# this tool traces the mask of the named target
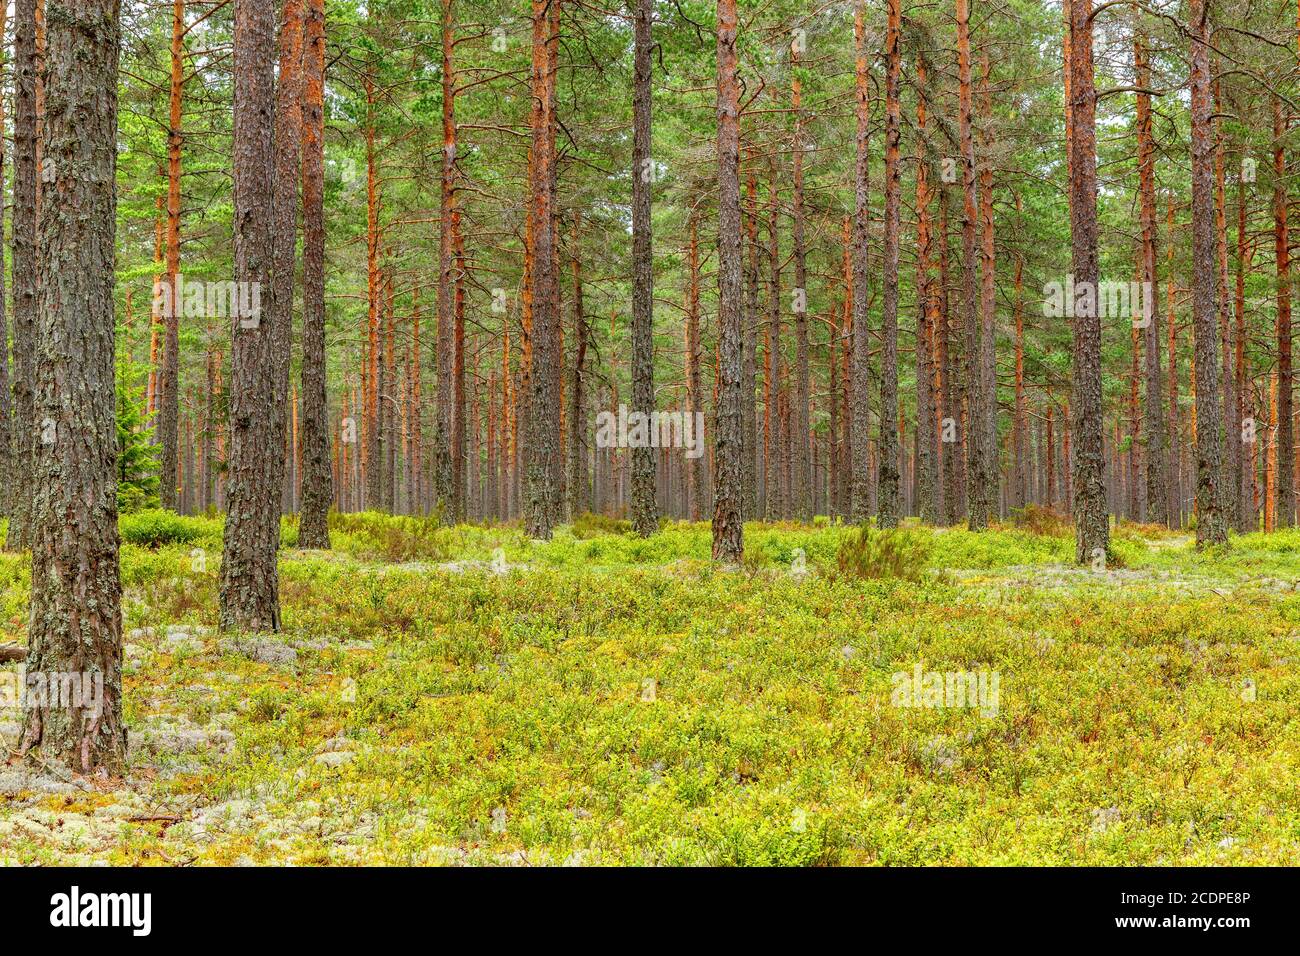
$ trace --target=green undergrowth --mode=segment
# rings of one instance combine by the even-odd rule
[[[0,796],[0,859],[7,862],[234,863],[985,864],[1293,864],[1300,861],[1300,595],[1283,585],[1300,573],[1300,532],[1241,536],[1223,553],[1195,553],[1189,537],[1119,526],[1106,571],[1073,566],[1073,535],[1008,525],[984,533],[914,527],[869,535],[907,560],[874,560],[862,575],[843,568],[839,555],[859,532],[843,525],[748,524],[745,565],[723,570],[709,562],[709,526],[670,521],[646,541],[612,519],[584,519],[534,543],[515,525],[439,527],[434,521],[363,514],[332,516],[333,552],[281,552],[282,634],[257,640],[293,649],[291,660],[267,658],[214,631],[221,529],[216,519],[174,519],[193,531],[124,544],[127,717],[134,734],[165,724],[232,734],[231,748],[137,757],[130,788],[173,825],[117,823],[70,838],[67,820],[109,812],[67,797]],[[897,675],[920,671],[998,674],[995,708],[897,706]],[[24,641],[27,560],[0,554],[4,639]],[[65,821],[46,835],[16,819],[41,821],[46,810]],[[189,625],[195,640],[170,643],[163,633]]]

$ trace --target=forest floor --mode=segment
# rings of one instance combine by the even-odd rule
[[[917,530],[927,569],[917,577],[861,579],[838,568],[836,557],[847,527],[749,524],[744,567],[727,572],[710,565],[708,525],[673,523],[643,542],[609,519],[587,519],[541,544],[511,526],[438,528],[429,522],[368,514],[333,516],[334,552],[295,552],[290,521],[280,562],[283,634],[239,639],[216,633],[220,522],[147,513],[124,518],[125,694],[132,766],[125,780],[75,780],[50,768],[0,764],[0,864],[1300,864],[1300,531],[1237,537],[1225,552],[1196,554],[1187,535],[1120,525],[1109,569],[1073,568],[1069,529]],[[919,671],[997,674],[993,706],[898,706],[898,678]],[[29,576],[26,558],[0,554],[0,640],[24,642]],[[0,709],[0,745],[15,747],[21,713]]]

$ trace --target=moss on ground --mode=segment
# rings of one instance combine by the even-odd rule
[[[281,552],[284,634],[242,638],[215,633],[220,521],[151,522],[124,550],[127,706],[133,765],[127,780],[96,785],[0,766],[0,863],[138,863],[1003,864],[1292,864],[1300,862],[1300,531],[1242,536],[1223,554],[1195,554],[1187,537],[1127,525],[1117,529],[1111,569],[1072,568],[1073,539],[1008,527],[982,534],[926,528],[929,570],[921,582],[846,577],[834,559],[848,527],[750,524],[745,566],[727,572],[710,565],[708,526],[666,522],[658,535],[640,541],[617,522],[581,521],[540,544],[512,526],[440,528],[428,521],[368,514],[333,516],[334,552]],[[995,671],[1001,680],[996,710],[894,706],[895,673]],[[29,579],[25,559],[0,554],[0,640],[23,640]],[[11,748],[16,713],[0,715]]]

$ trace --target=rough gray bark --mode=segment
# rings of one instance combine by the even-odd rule
[[[1227,542],[1227,527],[1221,496],[1223,458],[1222,411],[1219,395],[1219,356],[1217,326],[1218,292],[1217,288],[1214,181],[1214,145],[1211,133],[1212,108],[1207,25],[1208,9],[1205,0],[1189,0],[1192,172],[1193,302],[1196,402],[1196,457],[1197,547]]]
[[[739,563],[743,556],[741,437],[741,226],[739,191],[739,86],[737,76],[736,33],[737,15],[736,0],[717,0],[717,82],[719,217],[719,394],[715,444],[715,496],[712,526],[714,561],[730,564]]]
[[[651,68],[653,0],[636,0],[634,11],[633,164],[632,202],[633,256],[632,340],[632,411],[648,414],[654,409],[653,260],[650,208],[653,165],[651,153],[651,113],[652,103]],[[655,449],[646,447],[631,449],[631,515],[635,532],[643,537],[654,533],[659,525],[655,486],[656,470]]]
[[[28,696],[19,752],[35,749],[81,772],[121,773],[126,756],[121,694],[121,596],[116,491],[114,267],[119,27],[117,0],[79,0],[74,7],[51,1],[46,8],[46,104],[42,145],[50,197],[41,224],[37,309],[39,318],[35,405],[38,424],[32,490],[32,580],[26,673]],[[45,680],[45,697],[32,697],[33,679]]]
[[[280,534],[280,485],[268,478],[278,474],[283,449],[275,419],[284,415],[283,395],[280,390],[275,319],[280,313],[271,299],[272,242],[269,215],[273,193],[274,41],[276,29],[273,6],[258,0],[235,0],[233,146],[235,281],[240,289],[261,289],[261,313],[232,317],[232,356],[229,401],[228,513],[224,527],[220,590],[220,626],[225,630],[278,631],[280,626],[276,556]]]
[[[1015,267],[1015,360],[1013,441],[1014,477],[1011,499],[1014,508],[1023,508],[1029,500],[1027,489],[1028,481],[1027,411],[1025,399],[1024,372],[1023,272],[1024,258],[1017,255]],[[1021,210],[1020,200],[1017,196],[1017,215]]]
[[[966,492],[969,529],[980,530],[987,527],[989,514],[989,478],[985,475],[980,435],[984,426],[982,417],[985,406],[980,358],[982,325],[980,320],[978,286],[977,217],[977,183],[972,130],[972,102],[969,27],[969,0],[956,0],[959,77],[959,142],[963,189],[962,258],[962,302],[964,337],[963,366],[967,400],[964,434],[966,458]]]
[[[1290,269],[1290,239],[1288,225],[1288,204],[1284,139],[1287,131],[1280,98],[1273,96],[1274,165],[1274,223],[1277,282],[1275,331],[1277,347],[1276,394],[1276,421],[1274,435],[1276,468],[1274,484],[1274,523],[1277,528],[1291,527],[1294,507],[1293,416],[1292,319]],[[1196,358],[1199,370],[1200,355],[1198,351]]]
[[[885,214],[883,244],[884,267],[883,290],[880,431],[878,474],[878,525],[884,529],[898,525],[900,507],[898,365],[898,329],[900,210],[900,149],[901,125],[899,87],[901,69],[899,0],[888,0],[886,43],[886,119]]]
[[[457,517],[452,454],[452,438],[454,410],[452,377],[454,322],[454,254],[453,213],[455,202],[454,179],[457,144],[454,111],[454,77],[452,69],[452,34],[453,12],[451,0],[442,0],[442,100],[443,146],[441,161],[441,191],[436,349],[436,408],[434,434],[434,491],[438,508],[445,519],[454,523]]]
[[[14,79],[14,170],[12,232],[13,337],[12,476],[13,488],[33,487],[33,459],[38,428],[34,410],[34,390],[36,334],[36,242],[38,181],[36,167],[36,80],[35,0],[15,0]],[[31,496],[17,493],[13,498],[5,547],[14,551],[30,545]]]
[[[308,0],[304,34],[304,120],[302,180],[304,217],[303,266],[302,392],[303,396],[302,455],[303,469],[299,548],[329,548],[328,513],[333,498],[328,405],[326,382],[324,275],[323,144],[323,95],[326,45],[324,0]]]
[[[856,153],[855,168],[855,208],[853,230],[853,282],[851,388],[853,400],[850,418],[851,518],[855,523],[866,523],[870,514],[870,463],[867,452],[869,425],[869,357],[868,301],[869,171],[869,88],[865,28],[865,0],[855,0],[855,47],[856,57],[855,78]]]
[[[553,167],[556,155],[552,115],[555,108],[555,77],[551,47],[559,42],[551,21],[550,6],[560,0],[532,0],[532,89],[534,102],[530,172],[530,186],[533,235],[532,362],[526,430],[528,438],[524,469],[524,520],[526,532],[532,538],[549,539],[558,520],[563,475],[559,436],[560,408],[558,354],[558,316],[556,310],[556,261],[553,226]]]
[[[8,517],[12,505],[13,493],[13,441],[8,322],[5,273],[0,267],[0,517]],[[5,139],[0,135],[0,197],[5,195]],[[0,10],[0,38],[5,34],[8,6]],[[4,249],[4,218],[0,213],[0,250]],[[0,131],[5,127],[3,96],[0,96]],[[0,72],[3,72],[5,50],[0,50]]]
[[[1103,560],[1109,549],[1109,524],[1104,477],[1101,362],[1101,324],[1097,309],[1075,309],[1073,336],[1073,462],[1074,515],[1076,528],[1076,560],[1081,563]],[[1072,260],[1076,287],[1088,282],[1095,291],[1099,277],[1095,132],[1095,79],[1093,74],[1091,0],[1071,0],[1071,104],[1073,127],[1071,142]]]

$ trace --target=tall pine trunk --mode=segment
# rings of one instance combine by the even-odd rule
[[[232,357],[229,406],[228,514],[224,527],[220,590],[220,623],[223,630],[278,631],[280,624],[276,557],[280,527],[280,484],[268,477],[278,475],[283,454],[282,433],[275,422],[285,414],[278,374],[276,321],[280,314],[271,288],[273,245],[269,210],[273,208],[273,119],[275,111],[274,12],[270,5],[256,0],[236,0],[234,35],[234,123],[233,140],[235,280],[240,289],[260,290],[261,311],[232,317]]]
[[[1208,41],[1208,8],[1205,0],[1189,0],[1191,115],[1191,169],[1192,189],[1194,374],[1196,429],[1196,498],[1197,518],[1196,539],[1198,547],[1227,542],[1227,525],[1221,498],[1223,462],[1222,410],[1219,398],[1219,353],[1217,327],[1218,293],[1218,272],[1216,262],[1214,179],[1214,145],[1211,126],[1212,107]]]
[[[1274,514],[1276,527],[1288,527],[1292,524],[1293,502],[1293,461],[1292,400],[1293,388],[1289,234],[1285,152],[1282,139],[1286,131],[1280,98],[1274,96],[1273,102],[1274,150],[1274,226],[1277,281],[1276,339],[1277,351],[1277,426],[1274,439],[1276,449],[1277,465],[1274,493]]]
[[[989,509],[988,477],[983,472],[985,462],[981,455],[984,405],[981,354],[981,331],[977,241],[978,191],[972,128],[973,101],[970,58],[969,19],[969,0],[956,0],[959,95],[958,131],[963,190],[962,252],[962,303],[964,338],[963,366],[966,401],[966,421],[963,433],[966,456],[966,492],[969,529],[980,530],[987,526]]]
[[[866,43],[865,0],[855,0],[855,201],[853,247],[853,291],[851,389],[853,397],[850,419],[851,519],[856,523],[866,523],[870,513],[870,462],[868,454],[869,426],[869,372],[870,350],[868,321],[869,153],[869,77]]]
[[[651,192],[655,168],[651,152],[651,118],[652,98],[651,71],[653,0],[636,0],[634,16],[633,155],[632,214],[633,297],[632,302],[632,411],[648,416],[654,409],[653,265],[651,211]],[[644,537],[654,533],[658,526],[658,511],[655,493],[656,464],[654,448],[638,447],[631,450],[631,516],[635,532]]]
[[[304,84],[302,189],[303,203],[303,292],[302,375],[303,413],[302,491],[299,548],[329,548],[328,513],[333,496],[330,456],[329,416],[326,377],[324,259],[325,234],[323,200],[324,127],[323,100],[326,45],[325,0],[308,0],[304,32],[303,80]]]
[[[714,561],[730,564],[739,563],[743,555],[741,436],[741,228],[739,185],[739,90],[736,47],[737,17],[736,0],[717,0],[717,146],[719,202],[718,270],[719,278],[719,397],[714,449],[715,496],[712,529]]]
[[[534,539],[550,539],[559,516],[562,469],[559,423],[560,415],[560,371],[556,360],[560,326],[556,312],[556,255],[553,226],[553,170],[555,159],[555,133],[552,119],[555,106],[555,71],[550,47],[558,42],[558,34],[550,12],[556,0],[533,0],[531,89],[534,104],[532,114],[532,154],[529,172],[530,206],[533,248],[531,335],[531,364],[526,427],[527,451],[524,461],[523,513],[526,532]]]
[[[454,212],[457,199],[454,186],[457,134],[454,108],[453,33],[453,0],[442,0],[442,130],[440,234],[437,300],[436,411],[434,435],[434,495],[442,517],[451,522],[458,520],[459,495],[455,486],[452,439],[454,424],[453,380],[454,318]]]
[[[29,690],[38,679],[48,689],[24,708],[20,752],[36,749],[78,771],[120,774],[126,757],[121,692],[122,627],[116,468],[114,270],[115,261],[117,114],[119,35],[118,0],[84,0],[49,21],[44,75],[49,95],[42,133],[47,183],[59,200],[48,204],[41,221],[37,308],[38,321],[35,411],[39,426],[31,493],[32,571],[26,678]]]
[[[900,513],[898,363],[897,345],[898,329],[900,200],[900,149],[901,123],[899,93],[901,67],[900,40],[900,0],[888,0],[886,43],[885,199],[883,249],[884,266],[883,295],[879,468],[878,477],[878,525],[887,528],[897,526]]]
[[[166,283],[168,304],[163,317],[162,355],[157,378],[158,400],[157,434],[160,439],[160,497],[163,507],[176,509],[179,503],[177,497],[179,454],[179,323],[182,307],[180,299],[180,225],[181,209],[183,73],[184,0],[173,0],[172,30],[170,50],[169,121],[167,142],[168,174],[166,233]]]
[[[1103,561],[1109,549],[1109,524],[1104,476],[1101,356],[1101,324],[1098,309],[1076,308],[1073,326],[1073,398],[1071,402],[1073,441],[1073,510],[1076,534],[1076,561],[1080,563]],[[1070,77],[1072,266],[1076,288],[1087,282],[1095,291],[1099,278],[1095,128],[1095,91],[1091,16],[1092,0],[1072,0],[1070,7]]]
[[[36,166],[37,89],[36,60],[36,0],[16,0],[14,32],[14,170],[12,231],[13,340],[12,471],[13,488],[34,488],[33,460],[39,428],[34,406],[36,333],[37,247],[37,197],[39,189]],[[10,514],[5,548],[16,550],[28,547],[31,541],[31,495],[14,494]]]
[[[365,142],[367,174],[367,310],[364,325],[362,371],[362,380],[364,393],[363,436],[359,449],[364,479],[362,507],[374,509],[379,508],[382,502],[381,436],[379,402],[380,342],[379,330],[381,306],[382,280],[380,265],[380,246],[382,235],[380,223],[381,187],[377,163],[375,119],[375,91],[372,77],[373,61],[366,65],[365,93],[366,97]]]
[[[14,498],[13,471],[13,434],[11,381],[6,286],[4,269],[0,267],[0,517],[8,517],[11,513]],[[0,196],[5,195],[5,148],[4,137],[0,135]],[[8,4],[0,9],[0,38],[6,34]],[[5,105],[0,95],[0,130],[5,129]],[[0,249],[4,248],[5,231],[3,217],[0,213]],[[5,71],[6,52],[0,45],[0,76]]]

